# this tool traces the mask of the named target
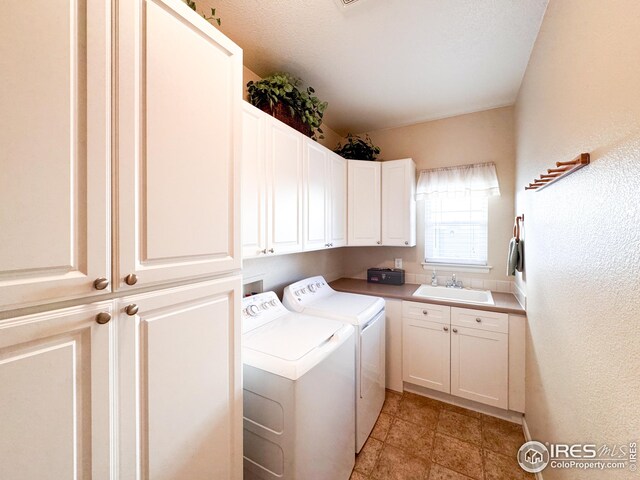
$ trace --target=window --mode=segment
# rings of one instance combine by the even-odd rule
[[[425,203],[425,262],[430,263],[460,264],[469,265],[487,265],[488,238],[488,197],[467,197],[453,198],[433,197],[427,199]]]

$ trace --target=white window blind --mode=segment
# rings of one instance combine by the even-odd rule
[[[437,263],[479,265],[487,265],[488,238],[488,198],[470,196],[454,198],[431,196],[425,202],[426,219],[425,224],[425,259],[427,263]]]

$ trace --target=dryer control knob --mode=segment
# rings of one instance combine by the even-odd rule
[[[261,304],[260,307],[263,310],[267,310],[269,308],[269,304],[266,302],[265,302]]]
[[[317,282],[316,285],[316,287],[320,288],[322,285],[320,282]]]
[[[257,316],[259,313],[259,309],[257,305],[253,304],[247,307],[247,313],[251,316]]]
[[[307,289],[305,288],[303,288],[299,291],[303,294],[306,294],[307,293]]]
[[[277,301],[275,300],[271,300],[269,303],[270,305],[274,307],[277,306]]]
[[[313,293],[314,292],[316,291],[316,286],[314,284],[310,284],[306,287],[308,287],[309,291]]]

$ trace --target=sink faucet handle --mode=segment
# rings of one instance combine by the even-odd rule
[[[437,277],[437,273],[435,267],[432,272],[431,283],[432,286],[438,286]]]

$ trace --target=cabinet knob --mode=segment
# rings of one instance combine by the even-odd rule
[[[95,289],[98,290],[104,290],[109,284],[109,280],[103,277],[100,277],[95,280],[93,284]]]
[[[452,329],[453,333],[458,333],[458,330],[455,328]]]
[[[428,315],[428,311],[426,310],[424,310],[422,311],[423,315]]]
[[[130,304],[125,307],[125,311],[129,316],[133,316],[137,314],[139,310],[139,307],[135,304]]]
[[[409,242],[407,241],[404,242],[405,245],[409,245]]]
[[[449,331],[449,327],[445,326],[444,325],[443,329],[445,332]]]
[[[137,275],[132,273],[127,275],[126,275],[124,279],[126,284],[131,286],[136,284],[138,280]]]
[[[96,322],[99,324],[104,324],[108,323],[111,319],[111,315],[106,312],[102,312],[96,315]]]
[[[269,248],[269,253],[275,253],[275,251],[272,247],[270,250]]]
[[[381,244],[381,241],[379,241],[375,242],[379,245]]]
[[[481,318],[478,317],[475,319],[477,323],[481,323],[482,319],[481,321]]]
[[[266,248],[262,250],[258,253],[267,254],[267,250]]]

